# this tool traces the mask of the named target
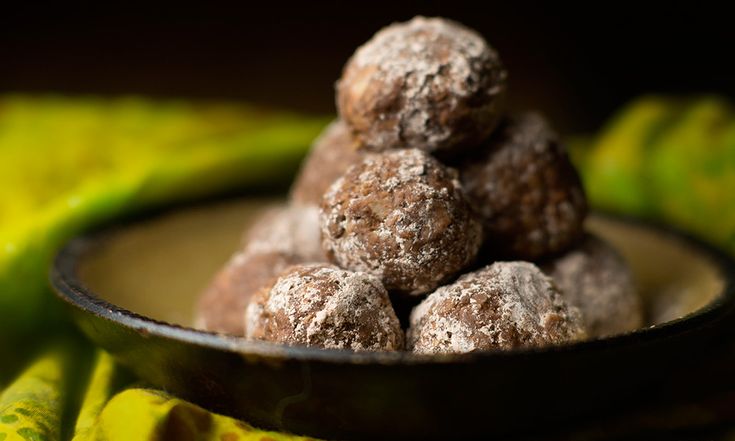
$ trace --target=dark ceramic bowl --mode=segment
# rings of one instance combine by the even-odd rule
[[[70,305],[79,326],[87,336],[148,382],[219,413],[235,416],[258,426],[321,437],[376,439],[399,438],[446,438],[562,434],[571,427],[603,427],[613,416],[639,409],[686,401],[720,387],[724,379],[710,373],[730,343],[735,325],[734,263],[705,245],[673,232],[622,219],[595,215],[588,221],[588,229],[611,241],[631,263],[647,307],[650,327],[627,334],[551,348],[445,356],[417,356],[406,353],[363,353],[284,346],[227,338],[191,328],[195,298],[238,244],[244,225],[267,202],[249,199],[183,208],[74,239],[58,254],[51,278],[56,292]]]

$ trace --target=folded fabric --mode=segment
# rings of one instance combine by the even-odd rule
[[[109,401],[114,395],[132,382],[131,376],[117,365],[109,354],[99,349],[96,354],[91,374],[87,383],[85,392],[79,408],[74,428],[73,441],[99,439],[92,436],[95,432],[99,416]]]
[[[78,379],[86,346],[77,339],[68,337],[51,341],[37,358],[0,395],[0,441],[51,441],[61,439],[64,414],[72,405],[74,384]]]
[[[180,440],[221,441],[252,440],[295,441],[307,439],[258,430],[243,422],[227,417],[211,413],[197,406],[156,390],[132,387],[123,390],[123,384],[130,384],[129,377],[117,366],[109,355],[103,351],[98,351],[95,366],[88,385],[84,400],[79,410],[74,431],[73,441]]]
[[[75,436],[74,441],[97,440],[97,441],[158,440],[245,441],[261,441],[265,440],[280,441],[295,441],[312,439],[287,435],[274,432],[258,430],[243,422],[209,412],[197,406],[155,390],[133,388],[124,391],[113,397],[102,410],[93,427],[85,436]]]
[[[77,339],[66,338],[50,345],[0,396],[0,441],[50,441],[64,439],[76,441],[139,441],[152,440],[245,441],[252,440],[295,441],[308,439],[272,432],[258,430],[243,422],[209,412],[199,407],[156,390],[131,387],[132,378],[103,351],[97,351],[93,361],[79,355],[90,349]],[[76,402],[81,395],[81,403]]]

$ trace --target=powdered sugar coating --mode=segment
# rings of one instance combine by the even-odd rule
[[[253,340],[262,340],[292,345],[300,345],[359,351],[393,351],[402,349],[404,342],[403,332],[392,308],[388,294],[378,279],[368,274],[348,271],[327,264],[312,264],[293,267],[285,271],[269,289],[262,290],[249,305],[246,313],[247,337]]]
[[[507,74],[497,54],[479,34],[458,23],[443,18],[427,18],[418,16],[408,22],[393,24],[376,33],[373,38],[358,49],[345,66],[342,77],[337,84],[337,105],[341,116],[352,128],[363,145],[376,150],[392,148],[418,148],[431,152],[446,152],[460,147],[479,143],[491,133],[497,122],[501,112]]]
[[[264,210],[246,232],[243,238],[243,246],[218,273],[201,295],[197,306],[195,322],[197,327],[209,331],[239,336],[245,335],[243,315],[247,305],[254,294],[271,283],[280,272],[297,263],[326,261],[326,256],[321,248],[318,206],[293,204],[288,206],[280,205]]]
[[[250,300],[257,292],[273,283],[278,274],[292,265],[301,261],[298,257],[278,251],[255,251],[241,252],[235,254],[214,278],[210,284],[201,295],[197,305],[195,324],[197,328],[219,333],[237,336],[245,336],[245,326],[243,315]]]
[[[563,251],[574,245],[583,235],[583,222],[587,213],[587,204],[582,184],[563,147],[542,117],[532,112],[505,121],[482,149],[465,159],[460,166],[460,174],[468,199],[476,211],[481,214],[489,249],[505,258],[517,258],[531,260]]]
[[[411,315],[411,325],[408,332],[408,348],[415,352],[428,354],[445,353],[464,353],[497,349],[554,345],[584,338],[586,334],[579,310],[565,302],[549,278],[534,265],[526,262],[497,262],[480,270],[463,275],[455,283],[439,288],[414,309]]]
[[[343,268],[370,273],[379,278],[387,289],[414,295],[429,292],[456,274],[474,259],[481,243],[481,227],[470,211],[455,172],[420,150],[406,149],[369,155],[361,162],[353,166],[329,188],[322,202],[320,219],[323,247],[331,259]]]
[[[318,205],[329,186],[346,171],[348,167],[362,159],[364,152],[358,149],[358,143],[345,123],[339,119],[330,124],[314,142],[308,156],[304,161],[298,174],[291,188],[290,196],[292,201],[299,204]]]
[[[643,324],[643,306],[636,291],[632,272],[620,254],[608,244],[596,236],[587,235],[580,246],[544,264],[542,268],[554,281],[567,301],[580,309],[591,337],[600,337],[627,332],[640,328]]]
[[[243,240],[244,251],[248,253],[278,252],[294,256],[301,262],[326,262],[326,256],[322,250],[321,243],[319,221],[319,206],[308,204],[291,204],[271,207],[263,212],[245,233]]]

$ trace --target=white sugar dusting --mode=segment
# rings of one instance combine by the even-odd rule
[[[535,113],[526,113],[517,117],[507,119],[494,137],[477,155],[466,159],[461,167],[463,183],[469,199],[476,211],[482,215],[487,235],[498,237],[507,254],[534,260],[543,256],[560,252],[572,246],[581,235],[583,220],[587,213],[587,206],[583,189],[563,146],[543,118]]]
[[[321,218],[323,247],[332,252],[340,266],[354,270],[368,272],[381,278],[387,287],[418,294],[432,289],[443,280],[460,270],[473,258],[479,249],[481,230],[479,223],[472,218],[461,193],[459,182],[447,173],[442,174],[443,167],[425,153],[415,149],[370,155],[360,164],[351,168],[345,176],[334,184],[323,200]]]
[[[622,257],[613,248],[598,237],[588,235],[580,246],[544,265],[542,269],[551,276],[568,302],[580,308],[588,327],[591,336],[604,336],[622,333],[636,329],[643,325],[643,308],[635,286],[632,272]]]
[[[369,81],[382,86],[387,95],[398,89],[400,108],[392,109],[393,114],[382,116],[397,120],[392,131],[384,131],[384,127],[373,126],[369,144],[376,146],[394,146],[399,142],[408,140],[412,146],[432,151],[438,148],[455,134],[456,129],[440,121],[439,112],[445,111],[450,112],[467,105],[471,98],[481,96],[489,103],[503,92],[506,74],[496,53],[479,34],[453,21],[437,18],[417,17],[408,22],[393,24],[376,33],[372,39],[359,48],[347,64],[346,73],[338,88],[347,90],[349,84],[353,87],[350,93],[358,97],[365,93],[366,87],[365,71],[370,73]],[[353,70],[356,84],[350,84]],[[438,100],[442,101],[441,110],[435,105]]]
[[[565,303],[549,278],[545,276],[532,264],[525,262],[498,262],[478,271],[464,275],[455,283],[439,288],[412,311],[408,340],[409,348],[418,353],[462,353],[480,350],[505,349],[522,346],[539,346],[580,339],[586,336],[579,310]]]
[[[330,185],[353,164],[361,159],[364,151],[358,149],[358,144],[345,123],[341,120],[336,120],[329,124],[314,142],[307,157],[303,162],[299,172],[290,190],[290,198],[292,202],[303,205],[307,204],[318,205],[323,195]]]
[[[313,264],[295,267],[286,274],[282,275],[268,292],[263,294],[258,301],[250,305],[246,314],[248,337],[257,339],[264,329],[282,343],[340,349],[363,350],[402,350],[404,337],[387,293],[378,280],[369,274],[346,271],[330,265]]]
[[[244,239],[244,248],[246,252],[251,253],[276,251],[295,256],[304,261],[322,262],[326,260],[321,247],[319,220],[319,209],[316,205],[304,204],[294,204],[286,206],[278,206],[265,211],[248,230]]]

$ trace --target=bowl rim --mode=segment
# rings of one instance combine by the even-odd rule
[[[248,341],[241,337],[223,335],[150,318],[108,302],[94,293],[81,279],[78,269],[85,257],[120,231],[140,222],[154,220],[162,214],[170,214],[181,209],[202,207],[222,200],[214,200],[173,206],[123,221],[117,220],[68,240],[55,255],[49,273],[49,279],[52,289],[63,302],[80,311],[124,327],[141,334],[175,340],[182,343],[233,353],[241,356],[348,364],[378,364],[397,365],[474,363],[521,357],[533,357],[584,351],[589,352],[648,342],[683,334],[708,326],[735,313],[735,260],[720,249],[668,225],[618,214],[595,211],[593,216],[644,228],[681,242],[710,261],[723,280],[723,291],[705,306],[682,317],[666,322],[607,337],[590,339],[551,346],[485,351],[462,354],[416,354],[405,351],[391,352],[361,352],[300,346],[292,346],[260,341]]]

